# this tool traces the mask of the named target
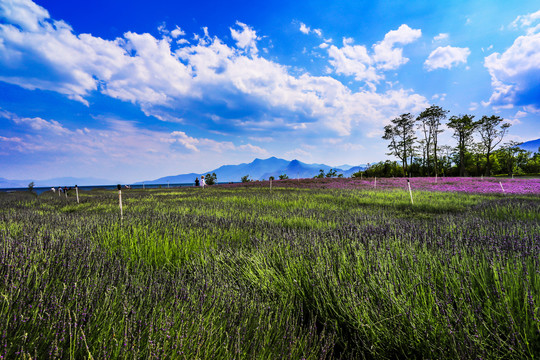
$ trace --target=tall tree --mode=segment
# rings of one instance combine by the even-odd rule
[[[464,115],[460,116],[452,116],[449,120],[447,126],[454,130],[453,138],[457,139],[458,143],[457,149],[459,153],[459,174],[462,178],[465,174],[465,154],[467,151],[467,146],[469,146],[472,140],[472,135],[478,125],[477,123],[473,121],[474,117],[473,115]]]
[[[423,160],[423,166],[425,170],[428,177],[430,173],[430,161],[431,139],[431,132],[428,125],[427,119],[423,118],[421,120],[420,115],[417,119],[418,123],[419,121],[418,127],[421,131],[425,138],[418,142],[422,148]]]
[[[399,158],[402,162],[405,175],[407,174],[407,159],[411,152],[416,139],[414,129],[414,117],[409,113],[403,114],[398,117],[391,120],[391,124],[384,127],[385,133],[382,138],[391,142],[388,146],[390,152],[388,155],[394,155]]]
[[[486,174],[488,177],[491,173],[491,165],[490,158],[491,154],[495,148],[502,140],[507,131],[511,124],[505,123],[503,124],[504,119],[498,116],[493,115],[489,117],[483,115],[482,119],[478,123],[478,127],[481,138],[481,142],[483,146],[485,151],[486,163]]]
[[[508,174],[514,174],[517,170],[518,174],[526,164],[532,153],[526,151],[526,150],[519,148],[520,142],[511,141],[505,144],[496,152],[500,162],[504,170]]]
[[[446,118],[447,114],[450,111],[445,110],[438,106],[433,105],[426,109],[417,117],[417,121],[419,121],[423,130],[425,138],[428,157],[428,168],[429,166],[429,156],[430,144],[432,144],[432,150],[433,148],[435,174],[438,174],[438,160],[437,156],[438,144],[438,136],[443,130],[439,129],[442,120]]]

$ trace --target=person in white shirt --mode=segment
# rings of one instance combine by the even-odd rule
[[[206,185],[205,179],[203,174],[201,177],[200,184],[203,189]]]

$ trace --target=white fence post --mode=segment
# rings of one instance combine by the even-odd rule
[[[410,192],[411,205],[414,205],[413,200],[411,188],[409,179],[407,179],[409,194]]]
[[[117,185],[119,197],[119,203],[121,218],[122,221],[123,219],[123,213],[122,200],[121,185],[119,184]]]

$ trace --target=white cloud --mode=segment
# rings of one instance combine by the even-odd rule
[[[379,71],[393,70],[404,64],[409,60],[402,55],[402,48],[396,46],[397,44],[404,45],[411,43],[421,36],[421,30],[417,29],[412,29],[403,23],[397,30],[393,30],[387,33],[382,41],[377,43],[372,46],[373,52],[370,54],[365,46],[361,45],[350,45],[354,42],[352,38],[343,38],[343,47],[339,48],[333,45],[327,50],[330,58],[329,62],[338,74],[350,75],[354,75],[357,81],[364,81],[373,89],[375,84],[385,77]]]
[[[435,41],[440,41],[447,40],[449,38],[449,34],[447,33],[441,33],[439,34],[432,39]]]
[[[300,27],[299,29],[302,33],[307,34],[311,33],[310,32],[310,28],[305,25],[304,23],[300,23]]]
[[[432,99],[441,101],[445,101],[446,97],[447,94],[445,93],[441,93],[443,94],[434,94],[432,97]]]
[[[511,23],[511,27],[525,30],[527,35],[519,36],[509,48],[501,54],[496,52],[486,57],[484,63],[490,74],[493,92],[487,104],[500,108],[510,108],[516,105],[525,107],[530,112],[538,112],[540,108],[539,84],[540,80],[540,10],[526,15],[520,15]]]
[[[49,17],[48,11],[29,0],[8,0],[0,2],[0,18],[9,19],[11,23],[20,26],[23,30],[30,31],[38,31],[41,25],[40,23],[45,19]]]
[[[431,71],[440,68],[450,69],[460,63],[467,63],[467,58],[470,54],[470,50],[467,48],[462,48],[447,46],[444,47],[439,47],[433,51],[431,53],[428,58],[424,63],[428,71]]]
[[[493,49],[493,45],[489,45],[486,49],[482,48],[481,47],[482,52],[484,52],[489,51]]]
[[[376,73],[376,69],[372,66],[373,62],[365,46],[359,45],[352,46],[344,39],[342,48],[339,48],[332,44],[328,50],[328,54],[330,58],[329,62],[338,74],[350,75],[354,75],[357,81],[365,81],[374,83],[379,81],[382,77]]]
[[[306,34],[306,35],[312,32],[316,34],[317,36],[322,37],[322,30],[320,29],[313,29],[313,30],[308,26],[305,24],[301,22],[299,30],[304,34]]]
[[[158,39],[149,34],[125,33],[122,39],[106,40],[87,34],[76,35],[67,24],[47,18],[45,10],[36,5],[34,26],[26,26],[36,31],[28,31],[9,24],[0,24],[0,80],[31,89],[52,90],[84,103],[91,92],[97,91],[118,99],[138,104],[145,113],[165,121],[189,123],[199,125],[201,121],[214,121],[206,112],[208,108],[223,110],[223,114],[233,114],[221,121],[227,125],[228,133],[247,131],[283,131],[312,132],[324,130],[347,136],[360,124],[368,131],[400,113],[418,111],[427,105],[426,99],[410,90],[399,89],[378,93],[371,86],[369,91],[354,92],[339,81],[329,76],[291,75],[291,68],[257,55],[256,42],[259,38],[254,30],[246,24],[237,22],[238,29],[230,29],[237,46],[229,46],[217,37],[211,38],[207,28],[203,28],[204,35],[195,37],[197,43],[191,45],[179,44],[166,36]],[[374,45],[372,55],[363,45],[352,46],[352,39],[344,39],[342,48],[329,47],[330,62],[337,73],[354,75],[358,80],[375,83],[384,76],[378,71],[395,67],[406,62],[396,45],[409,43],[420,37],[420,32],[403,25],[397,30],[390,31],[380,43]],[[189,138],[182,138],[177,144],[192,150],[197,144]],[[9,23],[17,20],[5,15]]]
[[[14,118],[13,121],[17,124],[24,124],[30,126],[33,130],[44,131],[50,131],[54,133],[59,135],[68,133],[69,131],[62,126],[61,124],[54,120],[48,121],[38,117],[34,118]]]
[[[374,55],[373,57],[379,69],[390,70],[395,69],[409,61],[402,54],[402,48],[396,48],[395,44],[405,45],[413,42],[421,37],[421,29],[412,29],[404,23],[397,30],[393,30],[387,33],[382,41],[373,46],[374,51]]]
[[[171,139],[167,139],[171,142],[177,142],[181,144],[187,148],[185,149],[188,149],[194,151],[199,152],[199,148],[198,150],[197,146],[199,144],[199,140],[192,137],[186,136],[188,135],[184,132],[180,131],[175,131],[171,133]]]
[[[526,117],[528,115],[527,112],[525,112],[520,110],[513,116],[518,119]]]
[[[532,34],[536,32],[540,29],[539,25],[533,26],[536,22],[540,20],[540,10],[526,15],[520,15],[512,22],[510,26],[514,28],[525,28],[528,34]]]
[[[171,36],[176,39],[177,38],[180,36],[184,36],[186,34],[180,27],[176,26],[176,28],[170,32]]]
[[[269,152],[266,150],[260,147],[254,145],[248,144],[244,144],[246,145],[241,145],[236,147],[237,150],[244,151],[248,152],[252,154],[257,154],[260,156],[268,156]]]
[[[350,37],[344,37],[342,41],[343,41],[343,45],[350,45],[354,43],[354,39]]]
[[[0,141],[5,142],[21,143],[22,141],[22,139],[18,137],[8,137],[0,136]]]
[[[496,52],[490,55],[485,58],[484,65],[488,70],[491,76],[491,82],[494,89],[489,101],[490,104],[498,106],[505,106],[518,105],[525,106],[529,105],[540,109],[539,85],[540,83],[540,33],[535,34],[530,34],[518,37],[514,42],[511,47],[501,54]]]
[[[237,21],[235,24],[241,28],[240,32],[230,27],[231,35],[236,41],[237,47],[248,50],[252,54],[256,54],[258,51],[256,45],[256,41],[260,39],[257,37],[256,33],[252,28],[245,24]]]

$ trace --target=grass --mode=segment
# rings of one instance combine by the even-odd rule
[[[400,190],[314,189],[293,187],[268,189],[251,185],[247,187],[225,187],[137,190],[123,191],[124,219],[120,219],[115,191],[80,192],[81,203],[46,192],[38,197],[25,194],[0,194],[0,313],[0,354],[3,358],[242,358],[246,359],[397,358],[532,358],[540,357],[540,225],[538,196],[524,195],[488,195],[415,191],[413,206],[407,192]]]

